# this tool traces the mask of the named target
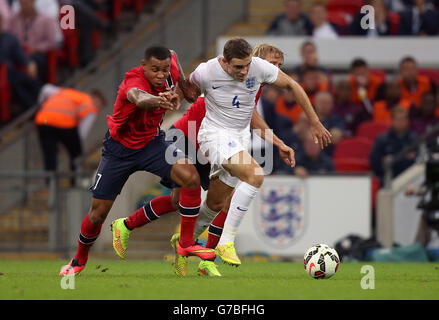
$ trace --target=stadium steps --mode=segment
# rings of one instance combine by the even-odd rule
[[[244,23],[240,22],[233,25],[233,27],[222,36],[230,37],[239,36],[243,37],[250,36],[261,36],[265,33],[267,26],[265,23]]]
[[[275,17],[284,12],[284,0],[249,0],[249,8],[248,17],[246,22],[239,22],[233,25],[223,36],[229,37],[238,36],[244,37],[253,36],[263,36],[271,23]],[[310,8],[313,3],[321,3],[326,4],[328,0],[316,0],[312,1],[302,1],[302,8],[303,12],[309,12]]]
[[[247,21],[241,21],[234,24],[224,33],[220,36],[231,37],[240,36],[244,38],[250,36],[263,36],[272,20],[279,14],[283,12],[283,0],[249,0],[249,9]],[[188,75],[201,63],[216,56],[217,55],[216,42],[214,42],[209,45],[205,58],[197,59],[191,62],[187,69],[185,69],[185,74]]]
[[[39,190],[30,193],[27,204],[13,208],[8,212],[0,217],[0,251],[6,251],[13,248],[18,248],[29,250],[41,250],[48,247],[48,229],[49,221],[48,198],[49,194],[47,190]]]
[[[249,0],[249,8],[248,17],[246,22],[239,22],[233,25],[223,36],[229,37],[238,36],[244,37],[253,36],[263,36],[265,33],[271,21],[279,14],[283,12],[283,0],[268,1],[266,0]]]

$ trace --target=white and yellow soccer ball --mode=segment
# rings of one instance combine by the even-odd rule
[[[304,266],[305,270],[312,278],[319,279],[326,279],[332,277],[337,271],[339,267],[340,260],[338,254],[335,249],[332,248],[325,244],[317,244],[308,249],[304,255]]]

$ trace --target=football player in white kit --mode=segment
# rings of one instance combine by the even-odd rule
[[[250,143],[250,123],[255,106],[255,97],[262,83],[268,83],[282,89],[291,90],[300,105],[310,121],[312,138],[322,148],[331,142],[331,135],[320,122],[305,92],[299,84],[275,66],[260,58],[251,56],[252,48],[245,39],[239,38],[228,40],[224,47],[223,56],[219,56],[199,65],[190,76],[189,80],[200,89],[205,96],[206,114],[199,131],[198,138],[200,150],[210,162],[212,167],[210,177],[218,177],[223,186],[223,194],[231,193],[238,184],[233,195],[221,237],[216,250],[218,255],[226,263],[237,266],[242,263],[236,253],[234,242],[237,230],[240,223],[263,182],[264,174],[263,170],[247,151]],[[291,168],[295,165],[294,155],[290,159]]]

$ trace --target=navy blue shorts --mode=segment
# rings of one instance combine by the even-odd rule
[[[167,140],[171,141],[177,149],[182,150],[186,158],[190,159],[195,166],[199,174],[201,187],[206,191],[208,190],[210,181],[209,177],[211,168],[210,164],[206,159],[205,163],[201,163],[196,155],[195,147],[191,141],[178,129],[177,129],[172,125],[168,131],[167,136]],[[178,185],[169,178],[162,178],[160,182],[162,185],[168,188],[175,188],[180,186]]]
[[[165,141],[165,132],[161,131],[158,135],[144,147],[140,149],[131,149],[126,147],[113,139],[107,131],[103,143],[102,156],[93,185],[90,189],[94,198],[106,200],[115,200],[117,196],[121,191],[124,185],[131,174],[137,171],[146,171],[158,176],[168,181],[172,181],[170,175],[173,164],[178,160],[185,157],[185,154],[174,146],[171,141]]]

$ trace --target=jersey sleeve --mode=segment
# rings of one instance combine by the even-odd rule
[[[190,74],[189,79],[189,81],[196,85],[200,88],[201,92],[204,92],[205,90],[205,83],[206,63],[202,63]]]
[[[277,80],[279,69],[274,65],[263,59],[256,57],[255,56],[255,61],[261,73],[261,83],[273,83]]]

